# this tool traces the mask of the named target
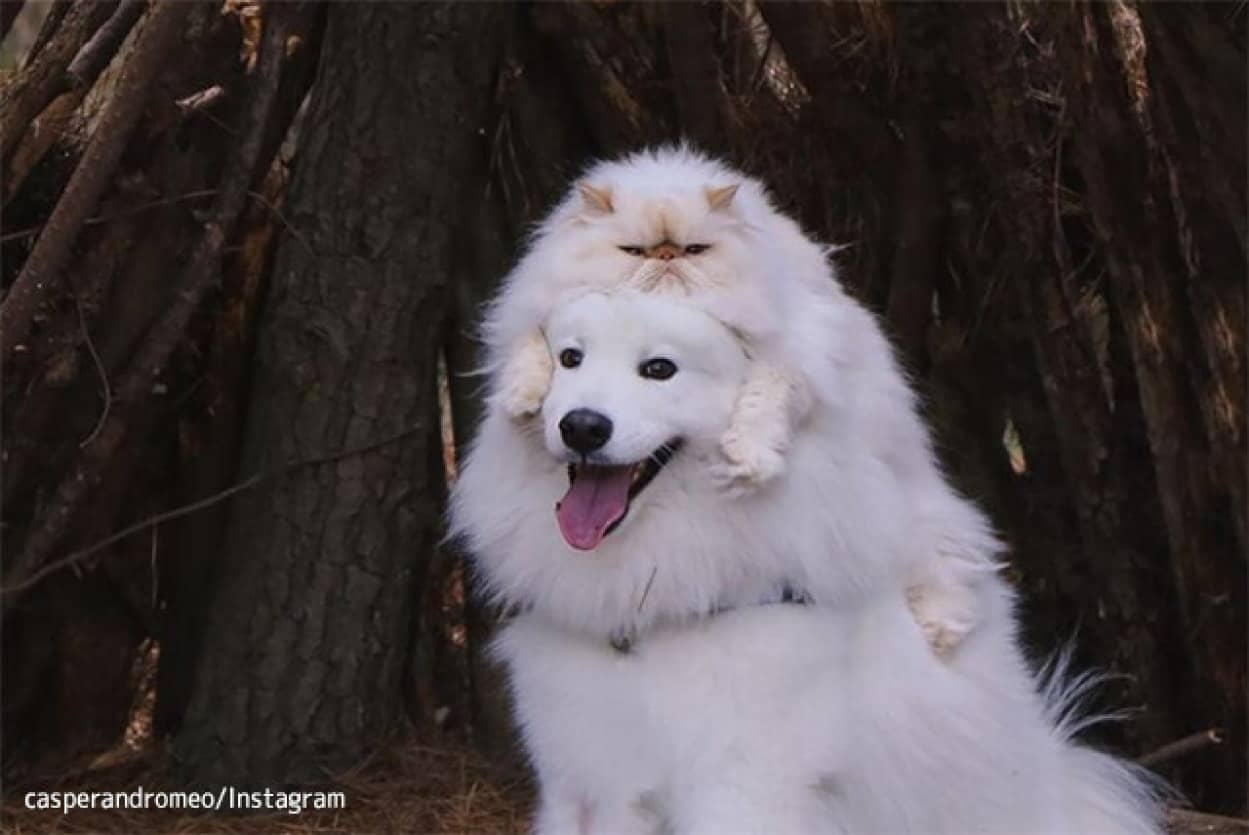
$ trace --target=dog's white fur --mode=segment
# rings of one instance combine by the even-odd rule
[[[926,568],[917,572],[908,599],[917,620],[937,653],[948,655],[977,623],[976,600],[967,585],[992,567],[1000,546],[976,510],[952,495],[940,473],[911,394],[874,319],[844,294],[833,276],[826,250],[806,237],[796,223],[775,209],[760,182],[685,148],[662,148],[594,165],[543,222],[485,318],[483,329],[491,406],[514,418],[525,419],[540,410],[554,367],[539,328],[561,301],[586,290],[628,287],[683,296],[738,332],[751,355],[730,422],[718,440],[721,457],[709,465],[719,484],[734,497],[767,484],[783,473],[794,433],[811,413],[842,424],[836,430],[870,442],[871,454],[903,493],[919,527],[899,546],[922,550]],[[640,260],[621,251],[621,244],[653,244],[663,240],[712,245],[704,254],[668,262]]]
[[[627,288],[676,291],[698,301],[748,340],[755,363],[745,377],[732,424],[720,443],[725,459],[716,472],[733,494],[767,483],[783,472],[793,424],[802,421],[811,405],[805,369],[787,367],[805,331],[793,323],[804,315],[807,302],[821,294],[831,278],[822,250],[804,237],[798,227],[772,207],[761,184],[716,162],[684,148],[665,148],[599,164],[590,170],[541,226],[524,258],[507,280],[509,308],[489,320],[495,343],[505,346],[507,369],[499,396],[503,409],[517,419],[531,416],[540,407],[553,366],[534,332],[566,290]],[[624,253],[621,246],[656,247],[667,241],[676,249],[693,243],[710,247],[703,253],[663,260]]]
[[[941,479],[910,395],[872,318],[831,287],[817,316],[827,327],[822,403],[797,430],[784,477],[739,499],[727,499],[714,478],[720,436],[734,419],[735,394],[752,367],[737,335],[695,303],[655,293],[572,293],[563,298],[545,327],[551,352],[574,346],[585,352],[580,368],[555,370],[538,422],[518,425],[495,403],[488,411],[452,495],[452,527],[474,553],[485,588],[494,599],[521,612],[500,635],[496,649],[510,668],[518,718],[541,785],[539,833],[1157,833],[1159,813],[1148,783],[1130,767],[1073,743],[1064,718],[1072,692],[1059,669],[1045,687],[1027,667],[1016,644],[1011,594],[990,563],[997,544],[981,514]],[[555,425],[572,408],[595,408],[617,425],[602,455],[616,462],[638,460],[675,435],[686,444],[633,503],[622,525],[589,554],[571,550],[558,531],[552,507],[567,488],[567,452]],[[932,654],[907,606],[907,588],[942,588],[951,572],[981,621],[947,659]],[[637,365],[659,354],[680,369],[669,381],[642,380]],[[785,586],[803,591],[810,605],[776,603]],[[621,634],[633,638],[628,654],[611,648]],[[500,317],[512,301],[505,295],[494,311]]]

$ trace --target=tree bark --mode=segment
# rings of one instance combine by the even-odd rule
[[[270,124],[266,126],[259,160],[273,163],[263,183],[255,186],[259,192],[240,221],[239,247],[223,264],[221,305],[212,324],[212,333],[195,396],[202,408],[186,410],[178,426],[178,480],[171,493],[173,506],[185,506],[238,484],[242,436],[260,304],[272,270],[280,208],[287,186],[286,165],[274,157],[311,85],[319,54],[325,14],[324,6],[305,4],[296,11],[284,49],[287,53]],[[194,686],[194,670],[204,630],[208,602],[203,592],[221,548],[229,505],[222,503],[171,523],[166,537],[173,558],[160,561],[160,585],[164,601],[154,724],[157,735],[174,733],[181,721]],[[289,13],[290,5],[272,8]]]
[[[1199,270],[1204,243],[1212,256],[1235,251],[1232,228],[1215,210],[1201,237],[1193,237],[1184,216],[1182,199],[1155,138],[1157,121],[1135,83],[1148,86],[1148,77],[1130,49],[1133,37],[1145,38],[1139,17],[1120,8],[1090,6],[1054,25],[1070,108],[1088,128],[1074,135],[1074,160],[1084,180],[1093,229],[1106,254],[1111,298],[1122,315],[1123,332],[1136,382],[1156,483],[1158,505],[1170,547],[1170,569],[1178,598],[1185,649],[1204,686],[1194,700],[1201,714],[1198,724],[1225,728],[1230,744],[1207,754],[1226,778],[1221,788],[1228,796],[1245,785],[1245,698],[1247,675],[1243,643],[1246,627],[1244,543],[1235,540],[1244,508],[1233,508],[1233,497],[1244,495],[1243,443],[1227,442],[1216,414],[1238,429],[1244,425],[1243,395],[1233,395],[1219,355],[1244,350],[1244,322],[1230,318],[1243,310],[1243,298],[1228,274]],[[1244,85],[1210,84],[1210,91],[1231,109],[1244,106]],[[1194,323],[1191,294],[1204,292],[1219,329]],[[1243,277],[1244,261],[1234,257],[1212,262]],[[1190,68],[1178,66],[1164,78],[1185,79]],[[1239,446],[1239,465],[1219,461],[1216,453],[1229,457]],[[1208,408],[1220,388],[1224,395],[1218,408]],[[1228,170],[1244,170],[1242,141],[1239,164]]]
[[[0,358],[7,360],[30,332],[36,312],[61,284],[65,267],[82,226],[111,182],[129,137],[143,112],[149,91],[166,57],[176,44],[190,8],[185,3],[160,2],[151,12],[136,43],[134,58],[127,65],[70,181],[39,236],[19,275],[0,304]],[[27,122],[17,122],[23,129]]]
[[[27,66],[0,88],[0,161],[6,162],[27,127],[49,101],[68,86],[66,70],[80,48],[113,11],[113,4],[105,2],[79,2],[69,9],[46,50],[35,52]],[[50,20],[48,25],[56,25],[58,21]]]
[[[401,719],[401,679],[425,566],[439,534],[443,484],[436,395],[436,352],[444,330],[454,206],[463,173],[481,142],[479,133],[493,67],[491,44],[500,7],[454,4],[331,5],[319,70],[291,195],[289,216],[302,234],[281,239],[262,323],[243,460],[245,473],[398,438],[363,453],[297,470],[239,501],[232,508],[196,689],[175,746],[183,777],[191,784],[284,785],[317,781],[364,758]]]

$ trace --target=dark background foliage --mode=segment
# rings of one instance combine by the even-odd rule
[[[3,420],[3,770],[8,782],[48,778],[116,749],[171,740],[177,778],[188,784],[306,784],[354,766],[403,727],[502,753],[510,748],[499,676],[480,655],[493,618],[467,595],[461,555],[438,547],[446,487],[477,414],[471,323],[533,224],[589,159],[685,138],[762,178],[815,238],[838,244],[842,281],[882,317],[923,397],[950,472],[1013,543],[1008,572],[1022,599],[1026,640],[1040,655],[1077,633],[1079,662],[1115,672],[1101,706],[1130,708],[1130,720],[1101,729],[1095,741],[1152,761],[1202,808],[1245,811],[1246,583],[1246,11],[1243,3],[582,3],[576,4],[296,3],[55,0],[22,63],[0,85]],[[4,0],[5,32],[37,4]]]

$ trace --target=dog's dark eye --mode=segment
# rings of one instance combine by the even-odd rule
[[[644,253],[644,248],[640,246],[624,245],[617,247],[623,252],[632,256],[642,256]]]
[[[663,358],[658,358],[645,361],[639,368],[639,373],[643,378],[657,380],[666,380],[672,377],[678,370],[676,364],[670,360]]]
[[[684,253],[687,255],[697,255],[707,251],[711,246],[707,244],[691,244],[684,247]]]
[[[578,367],[582,362],[583,358],[583,354],[580,350],[573,348],[566,348],[560,352],[559,357],[560,364],[564,367],[570,369]]]

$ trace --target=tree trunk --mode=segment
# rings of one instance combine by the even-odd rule
[[[458,199],[461,178],[480,146],[479,132],[493,66],[481,58],[493,36],[498,6],[388,3],[332,6],[289,206],[290,230],[280,243],[261,326],[242,472],[284,472],[234,503],[213,597],[197,687],[174,748],[185,779],[192,784],[281,785],[315,781],[358,762],[395,728],[402,714],[401,683],[424,569],[439,534],[443,485],[434,360],[444,328],[454,217],[444,209]]]

